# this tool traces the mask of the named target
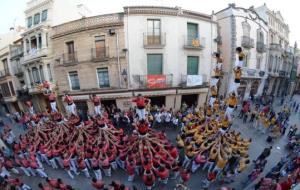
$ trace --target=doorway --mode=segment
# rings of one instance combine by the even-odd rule
[[[163,107],[161,106],[165,105],[165,103],[166,97],[164,96],[156,96],[154,97],[148,97],[151,101],[151,105],[154,106],[155,105],[159,107]]]
[[[187,103],[188,107],[191,107],[192,105],[197,106],[198,98],[199,95],[197,94],[189,94],[187,95],[182,95],[181,104],[185,103],[186,105]]]

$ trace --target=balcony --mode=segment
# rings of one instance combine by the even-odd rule
[[[184,49],[199,50],[203,50],[205,47],[205,38],[201,38],[201,40],[198,38],[193,38],[186,36],[184,40]]]
[[[199,87],[203,86],[204,87],[208,86],[207,76],[205,75],[182,75],[181,77],[181,81],[180,86],[183,87]]]
[[[62,56],[62,64],[66,66],[73,65],[78,63],[77,54],[77,52],[72,52],[74,53],[64,53]]]
[[[0,73],[0,78],[3,78],[7,76],[10,76],[10,73],[9,72],[5,70],[1,70]]]
[[[242,70],[242,77],[245,78],[260,78],[264,77],[265,73],[266,72],[258,69],[252,69],[245,67],[243,67]]]
[[[269,47],[270,50],[282,52],[283,50],[280,44],[277,44],[271,43]]]
[[[164,48],[164,47],[166,43],[166,35],[167,34],[163,33],[159,35],[155,35],[146,33],[143,34],[144,48],[147,49],[160,49]]]
[[[21,57],[23,54],[23,48],[20,46],[15,46],[17,47],[12,47],[12,48],[10,52],[11,59],[15,58],[16,57]]]
[[[266,52],[267,48],[266,49],[266,44],[265,44],[262,42],[257,42],[256,45],[257,52],[262,53]]]
[[[286,73],[284,70],[279,70],[279,76],[281,77],[285,77]]]
[[[133,77],[136,82],[137,82],[138,86],[138,88],[143,89],[162,89],[172,87],[173,77],[173,75],[171,74],[166,75],[160,74],[162,75],[134,75]]]
[[[92,48],[91,51],[91,60],[94,62],[98,62],[107,61],[109,58],[109,52],[108,47],[105,47],[101,48]]]
[[[24,57],[24,61],[25,65],[26,63],[30,62],[30,60],[45,56],[49,55],[48,54],[48,48],[38,49],[34,48],[29,51],[25,53]]]
[[[242,36],[241,42],[241,46],[248,49],[253,48],[254,48],[254,39],[253,39],[248,36]]]

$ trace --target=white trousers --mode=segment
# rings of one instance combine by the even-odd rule
[[[237,90],[240,85],[240,83],[237,83],[233,81],[230,85],[229,89],[229,93],[230,93],[234,92],[237,96],[238,92]]]
[[[209,104],[212,108],[214,104],[214,103],[216,99],[217,98],[215,98],[211,96],[209,102]]]
[[[232,114],[234,110],[234,108],[228,107],[226,109],[225,116],[227,116],[230,122],[232,119]]]
[[[237,67],[243,67],[243,61],[236,60],[235,65]]]
[[[72,115],[76,115],[76,106],[73,102],[73,104],[69,105],[66,106],[66,109],[69,115],[74,114]]]
[[[41,176],[39,177],[46,178],[49,176],[40,168],[37,168],[36,170],[35,168],[36,172]]]
[[[52,112],[58,112],[57,108],[56,107],[56,102],[54,101],[55,102],[50,102],[50,104]]]
[[[29,106],[29,112],[32,116],[34,113],[34,109],[32,105],[30,108]]]
[[[136,111],[138,115],[139,119],[140,120],[144,119],[145,121],[145,108],[143,109],[138,109],[137,107]]]
[[[99,104],[98,106],[94,106],[94,111],[96,115],[101,115],[101,107]]]
[[[96,169],[98,170],[93,170],[96,178],[98,180],[102,180],[102,174],[100,169]]]

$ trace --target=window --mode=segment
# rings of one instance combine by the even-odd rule
[[[38,13],[34,15],[34,25],[36,25],[40,23],[40,13]]]
[[[50,82],[51,81],[53,81],[52,73],[50,65],[51,64],[47,64],[47,70]]]
[[[99,84],[100,89],[101,88],[106,87],[110,87],[109,80],[108,68],[99,68],[98,70],[97,68],[97,72]]]
[[[77,71],[71,71],[73,72],[69,72],[69,78],[70,82],[71,90],[79,90],[80,88],[79,78],[78,75]]]
[[[147,54],[147,71],[148,75],[158,75],[162,74],[162,56],[163,58],[162,54]]]
[[[10,90],[12,95],[15,96],[16,95],[15,92],[12,81],[9,81]]]
[[[41,81],[44,81],[45,80],[44,75],[43,67],[41,64],[39,67],[40,77],[41,75]]]
[[[147,40],[148,44],[160,44],[161,42],[161,21],[157,19],[148,19],[147,22]]]
[[[198,75],[198,69],[199,61],[199,57],[195,56],[188,56],[187,59],[187,75]]]
[[[260,69],[261,65],[261,57],[259,57],[257,58],[256,69]]]
[[[33,67],[32,70],[33,82],[35,83],[39,83],[37,84],[41,83],[40,77],[39,74],[39,70],[35,67]]]
[[[32,17],[28,17],[27,20],[27,26],[29,29],[32,25]]]
[[[263,43],[264,43],[264,36],[262,31],[260,30],[262,29],[258,29],[257,32],[257,41]]]
[[[2,62],[4,69],[5,75],[9,74],[8,62],[7,59],[3,59]]]
[[[38,42],[38,48],[41,49],[42,47],[42,42],[43,44],[42,39],[42,37],[40,33],[38,36],[38,40],[39,44]]]
[[[242,23],[243,32],[243,36],[245,36],[250,37],[250,33],[251,27],[249,23],[245,21]]]
[[[249,55],[245,54],[245,58],[244,67],[247,67],[248,65],[249,59]]]
[[[48,11],[47,10],[43,10],[42,13],[42,20],[41,18],[42,22],[47,20],[47,15]]]
[[[105,36],[103,35],[99,36],[95,36],[95,58],[104,58],[106,54],[105,43]]]
[[[29,40],[27,38],[26,41],[26,52],[29,53],[30,48],[29,44]]]
[[[29,80],[30,84],[33,84],[33,80],[31,70],[29,69],[27,69],[29,77],[30,82]]]
[[[1,84],[2,95],[5,97],[7,97],[11,96],[11,95],[8,84],[6,83],[2,83],[4,84]]]
[[[67,49],[67,53],[66,57],[68,61],[75,61],[75,56],[74,45],[74,41],[69,41],[71,42],[66,42]]]
[[[192,45],[193,42],[196,38],[197,40],[199,36],[198,35],[198,24],[191,23],[187,23],[187,39],[188,45]]]

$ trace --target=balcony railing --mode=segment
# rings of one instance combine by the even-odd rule
[[[279,76],[281,77],[285,77],[286,73],[284,70],[279,70]]]
[[[267,49],[265,44],[262,42],[257,42],[256,46],[257,52],[263,53],[266,52],[266,48]]]
[[[136,75],[132,77],[136,80],[136,81],[138,85],[138,88],[154,89],[167,88],[172,86],[173,79],[173,75],[171,74],[166,75],[160,74],[162,75]]]
[[[25,53],[24,58],[24,63],[25,63],[29,60],[44,56],[47,56],[48,52],[48,48],[45,48],[41,49],[32,49],[29,51]]]
[[[180,86],[185,87],[203,86],[208,86],[207,75],[181,75],[181,81]]]
[[[92,61],[97,62],[101,61],[105,61],[109,59],[109,52],[108,47],[103,47],[101,48],[92,48],[91,51],[91,57]]]
[[[10,76],[10,73],[4,70],[2,70],[1,69],[0,74],[1,79],[3,77]]]
[[[75,64],[78,62],[77,57],[77,52],[72,52],[74,53],[64,53],[62,56],[62,62],[64,65]]]
[[[254,47],[254,39],[253,39],[248,36],[242,36],[241,42],[241,46],[245,48],[249,48],[247,49],[252,48]]]
[[[23,54],[23,48],[19,47],[14,47],[10,52],[11,58],[13,58],[18,56],[22,56]]]
[[[184,43],[184,48],[186,49],[190,49],[201,50],[205,48],[205,38],[194,38],[187,36],[185,36]]]
[[[144,33],[143,36],[144,44],[144,48],[150,48],[148,49],[154,48],[152,49],[159,48],[163,48],[165,46],[166,42],[166,35],[167,34],[163,33],[159,35],[155,35],[147,33]]]
[[[281,51],[283,50],[280,44],[277,44],[271,43],[269,47],[270,50]]]

